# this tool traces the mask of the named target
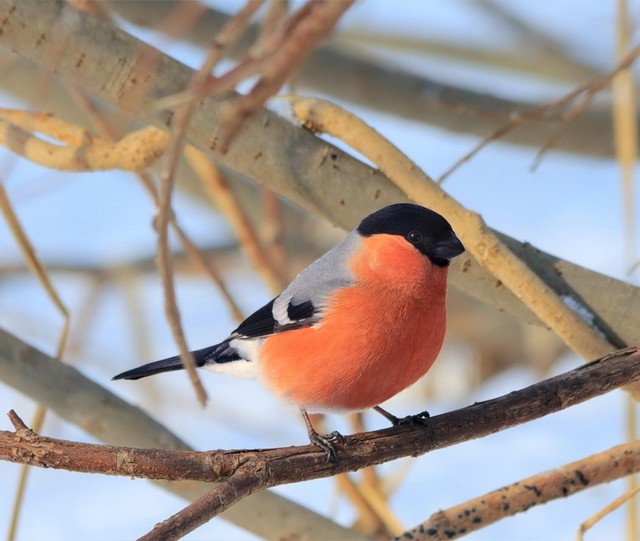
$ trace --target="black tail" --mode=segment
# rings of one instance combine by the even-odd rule
[[[165,372],[180,370],[185,368],[179,356],[174,356],[169,358],[149,363],[133,369],[121,373],[111,378],[114,380],[126,379],[127,380],[135,380]],[[233,348],[229,346],[229,340],[224,342],[198,350],[192,352],[197,367],[201,367],[207,364],[228,362],[234,360],[239,360],[239,357]]]

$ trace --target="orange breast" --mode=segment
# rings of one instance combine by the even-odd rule
[[[433,266],[428,259],[399,236],[378,235],[363,239],[362,248],[352,261],[352,271],[356,280],[355,284],[336,293],[326,308],[323,320],[317,327],[297,330],[268,337],[260,348],[260,366],[265,384],[278,395],[303,407],[331,410],[362,410],[382,403],[413,383],[429,370],[440,350],[445,331],[446,315],[445,302],[447,269]]]

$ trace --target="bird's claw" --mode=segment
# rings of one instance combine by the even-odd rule
[[[338,431],[334,431],[324,437],[334,442],[336,442],[340,444],[344,444],[345,440],[344,436],[339,432]]]
[[[309,434],[310,441],[324,451],[327,457],[327,461],[332,463],[337,466],[339,459],[336,448],[336,443],[340,444],[344,443],[344,437],[339,432],[335,431],[327,435],[321,435],[315,432]]]
[[[413,427],[424,426],[431,426],[430,415],[428,411],[424,411],[417,414],[411,415],[401,418],[396,417],[396,421],[393,423],[395,426],[400,425],[406,425],[408,424]]]
[[[417,414],[411,415],[401,418],[396,418],[391,422],[395,426],[399,426],[408,425],[414,428],[422,427],[426,428],[429,432],[430,437],[433,439],[434,435],[433,425],[432,424],[430,415],[428,411],[424,411]]]

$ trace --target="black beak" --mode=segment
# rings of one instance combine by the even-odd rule
[[[433,254],[438,258],[444,259],[448,261],[463,253],[465,249],[463,245],[456,235],[452,232],[450,237],[436,246]]]

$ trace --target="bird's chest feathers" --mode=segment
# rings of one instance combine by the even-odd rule
[[[383,402],[418,379],[430,368],[440,349],[445,331],[445,301],[447,269],[433,266],[426,257],[402,239],[397,239],[408,245],[383,243],[379,249],[360,251],[352,260],[351,269],[355,283],[335,293],[325,308],[321,322],[316,326],[269,338],[261,349],[266,383],[278,393],[304,406],[348,410],[364,409]]]
[[[412,299],[418,300],[441,299],[446,288],[447,269],[434,266],[427,257],[412,246],[401,237],[394,235],[379,235],[363,239],[361,251],[351,261],[351,270],[355,279],[365,285],[367,289],[377,290],[380,294],[396,298],[401,302]]]
[[[352,330],[354,340],[359,341],[360,352],[370,349],[369,356],[377,359],[390,355],[402,359],[405,366],[414,357],[424,358],[425,354],[436,342],[438,351],[444,330],[446,311],[446,291],[447,269],[432,265],[429,259],[398,236],[396,244],[388,240],[372,250],[371,245],[365,256],[353,258],[352,269],[355,280],[355,285],[336,295],[330,310],[339,313],[350,314],[350,320],[358,325],[359,329]],[[371,344],[368,349],[366,342],[369,338]],[[380,241],[376,236],[371,241]]]

